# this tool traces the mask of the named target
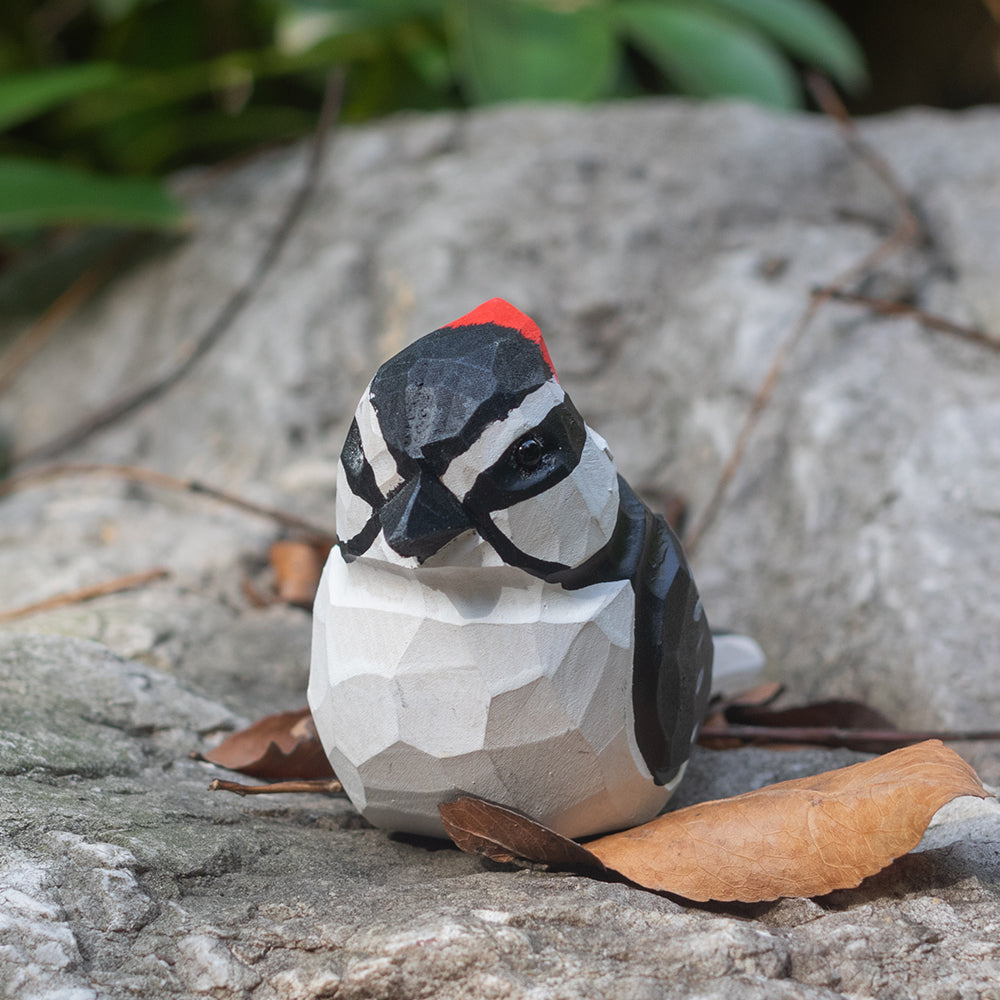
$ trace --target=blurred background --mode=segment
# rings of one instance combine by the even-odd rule
[[[0,272],[25,255],[45,252],[80,225],[172,229],[182,223],[182,211],[161,180],[180,167],[230,161],[313,130],[326,76],[335,65],[348,69],[343,121],[358,122],[409,109],[458,108],[512,100],[596,101],[675,93],[698,99],[738,96],[780,109],[811,108],[801,73],[814,67],[835,82],[852,114],[864,115],[921,104],[956,109],[999,100],[997,0],[675,0],[42,0],[7,0],[0,8]]]

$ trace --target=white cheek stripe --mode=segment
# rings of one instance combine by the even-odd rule
[[[363,454],[373,470],[377,486],[384,496],[401,483],[403,479],[399,473],[394,459],[386,447],[378,422],[378,418],[370,398],[371,384],[365,390],[357,408],[355,416],[358,426]]]
[[[336,513],[337,532],[345,542],[363,530],[374,510],[369,503],[354,493],[347,481],[346,473],[342,461],[338,467]]]
[[[516,439],[538,425],[553,408],[564,401],[565,393],[555,381],[548,381],[524,398],[519,406],[510,411],[504,418],[487,426],[477,440],[463,453],[452,460],[440,480],[457,499],[463,500],[472,488],[479,474],[497,462]]]

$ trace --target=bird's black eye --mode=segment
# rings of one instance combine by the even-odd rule
[[[523,470],[529,471],[537,468],[543,456],[543,446],[537,437],[529,434],[516,444],[514,450],[514,459],[518,466]]]

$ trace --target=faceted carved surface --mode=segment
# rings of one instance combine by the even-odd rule
[[[661,807],[681,773],[707,701],[713,653],[708,627],[678,541],[620,479],[607,443],[586,424],[560,384],[537,325],[508,302],[496,298],[401,350],[380,367],[364,392],[345,440],[338,471],[338,542],[317,599],[310,701],[322,736],[348,795],[376,824],[421,833],[441,833],[436,805],[461,793],[473,793],[517,808],[572,836],[603,831],[636,822]]]
[[[579,463],[570,475],[545,492],[543,503],[537,497],[492,513],[492,521],[517,548],[537,558],[570,566],[578,566],[606,544],[614,528],[617,517],[619,498],[616,472],[603,441],[588,428],[588,434]]]
[[[635,744],[631,697],[633,594],[628,581],[615,581],[568,592],[511,567],[406,569],[362,558],[347,564],[335,548],[326,567],[314,611],[314,651],[308,698],[325,748],[352,801],[374,824],[390,829],[442,836],[437,803],[468,793],[513,806],[567,835],[578,836],[631,825],[652,817],[665,804],[671,789],[655,785]]]

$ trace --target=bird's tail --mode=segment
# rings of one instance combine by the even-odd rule
[[[764,652],[755,640],[747,636],[725,631],[713,632],[714,657],[711,695],[722,694],[730,695],[752,688],[761,681],[766,663]]]

